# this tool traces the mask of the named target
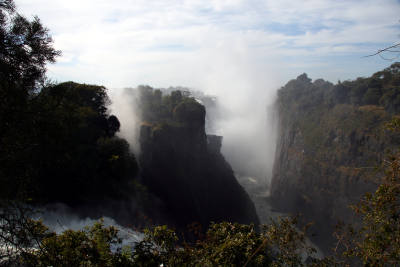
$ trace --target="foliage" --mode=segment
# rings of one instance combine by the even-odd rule
[[[296,79],[290,81],[278,91],[278,102],[286,108],[290,108],[291,104],[295,103],[294,109],[303,112],[313,107],[321,106],[329,109],[336,105],[343,104],[351,104],[356,106],[369,105],[382,105],[389,113],[394,114],[400,110],[396,100],[399,94],[400,78],[399,72],[400,62],[396,62],[389,67],[381,71],[377,72],[368,78],[358,78],[352,81],[340,81],[335,85],[322,79],[316,79],[313,84],[305,73],[301,75]]]
[[[126,141],[115,137],[115,133],[119,131],[120,123],[116,117],[108,114],[107,107],[110,103],[105,86],[82,85],[71,82],[57,84],[46,79],[46,64],[55,62],[61,52],[52,48],[53,41],[48,30],[37,17],[30,21],[16,12],[16,6],[12,0],[0,0],[0,221],[0,241],[2,266],[5,258],[10,265],[33,244],[37,244],[42,235],[41,231],[34,230],[31,218],[37,211],[28,205],[47,201],[77,200],[96,202],[95,198],[106,196],[119,199],[128,196],[136,186],[133,180],[137,172],[137,163]],[[89,195],[87,199],[71,198],[71,191],[82,197]],[[98,190],[92,190],[95,183]]]
[[[282,218],[277,222],[271,221],[271,225],[262,225],[262,233],[255,233],[253,224],[245,225],[225,222],[211,225],[209,229],[205,234],[201,234],[201,227],[195,223],[188,226],[200,237],[194,244],[184,242],[181,246],[176,246],[177,236],[174,230],[165,226],[156,226],[144,230],[144,240],[135,243],[134,250],[130,252],[131,246],[120,248],[112,253],[111,246],[121,244],[121,239],[117,237],[118,231],[115,227],[104,228],[102,219],[91,228],[87,228],[83,231],[66,230],[60,236],[52,233],[38,222],[37,230],[44,234],[39,249],[28,251],[23,260],[28,263],[36,263],[40,266],[52,265],[57,266],[157,266],[165,266],[327,266],[333,262],[331,258],[319,260],[314,259],[308,264],[302,262],[301,252],[310,255],[315,252],[314,248],[306,244],[306,226],[299,230],[295,227],[298,222],[298,217]]]
[[[49,84],[41,89],[41,93],[27,103],[26,111],[22,111],[14,116],[14,120],[8,123],[3,135],[3,146],[0,153],[3,164],[0,170],[4,174],[2,181],[8,185],[8,190],[4,193],[12,197],[21,192],[34,199],[36,203],[43,201],[61,201],[73,205],[79,203],[94,202],[96,198],[107,196],[118,199],[125,198],[134,191],[133,180],[138,170],[137,163],[126,141],[115,136],[120,126],[118,119],[113,115],[109,116],[106,107],[110,102],[107,95],[107,89],[101,86],[78,84],[69,82],[60,84]],[[70,191],[75,191],[79,197],[74,198],[71,202]],[[90,190],[95,182],[98,186],[96,191]]]
[[[0,221],[0,244],[2,265],[13,266],[21,253],[28,247],[37,242],[36,236],[32,235],[35,223],[29,219],[35,212],[27,203],[30,186],[33,191],[33,182],[43,162],[43,157],[33,152],[51,136],[53,140],[62,133],[62,129],[57,126],[61,123],[70,128],[74,125],[75,106],[71,101],[74,97],[70,92],[59,86],[46,80],[46,64],[55,62],[56,58],[61,55],[60,51],[55,50],[52,46],[53,41],[46,28],[37,17],[30,21],[16,12],[16,6],[12,0],[0,0]],[[35,231],[35,235],[41,235],[40,231]]]
[[[68,103],[61,103],[61,100],[66,92],[45,80],[45,63],[54,63],[57,57],[61,55],[60,51],[55,50],[52,46],[53,41],[46,28],[37,17],[30,21],[16,12],[16,6],[12,0],[0,0],[0,7],[0,138],[0,175],[7,186],[1,185],[2,190],[2,194],[14,193],[19,191],[19,187],[23,186],[36,169],[34,164],[25,164],[25,158],[24,151],[40,142],[41,138],[37,131],[36,125],[42,117],[48,115],[52,117],[56,116],[54,109],[59,106],[65,113],[64,119],[72,113]]]
[[[61,55],[61,52],[56,50],[52,47],[53,42],[52,38],[48,33],[50,30],[43,26],[39,18],[35,16],[33,21],[29,21],[23,16],[15,12],[16,8],[12,0],[1,0],[0,5],[0,36],[1,40],[0,51],[0,71],[2,90],[1,98],[6,97],[14,101],[17,99],[21,101],[20,104],[24,102],[27,95],[37,92],[38,85],[45,78],[46,68],[46,63],[54,63],[57,57]]]
[[[57,85],[65,88],[76,97],[72,100],[75,105],[75,127],[69,127],[58,120],[58,125],[64,129],[61,134],[55,138],[48,138],[34,151],[39,156],[41,151],[46,151],[42,158],[46,159],[46,165],[42,164],[38,174],[37,184],[38,190],[34,196],[35,200],[50,201],[60,201],[72,205],[96,202],[99,198],[110,197],[116,199],[126,198],[134,192],[135,187],[133,182],[138,170],[138,166],[134,156],[130,151],[129,145],[126,141],[115,136],[120,124],[116,117],[107,113],[107,107],[111,102],[108,97],[106,88],[102,86],[90,85],[68,82]],[[70,199],[70,191],[76,191],[77,197]],[[92,190],[93,184],[96,184],[96,190]]]
[[[43,238],[39,248],[31,250],[25,255],[23,260],[27,265],[42,266],[112,266],[129,266],[129,258],[123,255],[120,247],[115,254],[111,250],[111,246],[121,244],[122,239],[117,236],[118,230],[114,227],[110,226],[105,228],[102,219],[96,222],[92,228],[87,227],[83,230],[74,231],[72,230],[65,230],[62,234],[58,235],[49,231],[43,224],[40,231],[47,232],[47,237]]]
[[[371,105],[378,105],[380,99],[382,95],[381,90],[377,88],[369,88],[362,99],[364,104]]]
[[[400,212],[399,208],[400,200],[400,150],[393,151],[387,150],[388,159],[375,171],[382,171],[381,182],[374,194],[366,193],[364,199],[357,205],[351,205],[350,208],[356,212],[362,219],[363,225],[359,228],[352,225],[347,225],[339,221],[335,233],[339,240],[336,248],[343,248],[344,251],[341,256],[350,259],[359,264],[364,264],[364,266],[397,266],[400,262]],[[396,137],[399,133],[400,120],[396,118],[386,126],[387,130],[393,131]]]
[[[33,246],[36,246],[40,244],[40,239],[46,236],[42,223],[32,220],[31,217],[37,213],[30,207],[20,201],[10,200],[3,198],[0,203],[1,212],[0,213],[0,260],[1,266],[20,266],[21,257],[25,252],[29,252]]]
[[[190,97],[190,93],[187,91],[176,90],[172,91],[165,91],[170,94],[163,96],[161,89],[155,89],[147,85],[139,85],[136,91],[130,93],[136,93],[139,101],[139,106],[137,112],[139,116],[143,122],[152,123],[171,123],[173,120],[173,113],[176,107],[183,103],[192,106],[202,106]],[[180,87],[175,88],[180,90]]]
[[[16,12],[15,4],[10,0],[0,0],[0,113],[0,175],[7,188],[3,183],[0,187],[8,189],[2,192],[2,196],[22,191],[21,189],[37,170],[37,162],[25,163],[31,156],[26,150],[38,145],[49,134],[58,133],[59,128],[52,128],[55,117],[66,122],[73,113],[70,102],[62,101],[67,93],[64,89],[46,81],[46,64],[55,62],[56,58],[61,55],[60,51],[55,50],[52,46],[53,41],[46,28],[37,17],[30,21]],[[42,122],[45,115],[49,119],[47,124]],[[45,125],[45,131],[40,132],[38,128]],[[63,112],[63,116],[56,109]]]
[[[325,153],[330,146],[329,136],[339,130],[343,133],[355,132],[377,134],[384,122],[388,121],[393,114],[400,111],[400,82],[399,69],[400,63],[394,63],[390,67],[378,72],[367,78],[360,78],[350,81],[339,82],[335,85],[322,79],[318,79],[313,82],[304,73],[296,79],[290,81],[278,91],[277,105],[282,117],[281,127],[295,131],[300,130],[302,137],[310,147],[315,147],[320,153]]]
[[[53,41],[47,30],[36,16],[32,22],[17,13],[13,1],[1,0],[0,55],[0,153],[1,197],[7,197],[34,198],[35,202],[42,201],[68,201],[70,189],[82,196],[91,191],[92,183],[97,183],[100,188],[86,199],[76,198],[76,201],[87,201],[96,196],[107,195],[114,198],[119,198],[132,192],[133,179],[138,169],[136,161],[126,141],[115,137],[115,133],[119,131],[120,125],[118,118],[108,113],[107,108],[111,103],[104,86],[89,85],[70,82],[59,84],[46,81],[46,63],[53,63],[61,53],[52,47]]]

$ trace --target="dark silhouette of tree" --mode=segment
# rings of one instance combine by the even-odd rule
[[[28,185],[37,172],[41,157],[32,154],[32,148],[36,147],[50,135],[58,134],[53,119],[60,116],[67,119],[72,113],[66,112],[62,115],[55,109],[62,106],[64,111],[69,111],[69,101],[64,97],[67,91],[46,81],[46,64],[55,62],[61,52],[53,48],[53,41],[48,29],[43,25],[38,17],[34,17],[31,21],[16,12],[16,6],[12,0],[0,0],[0,257],[3,267],[6,263],[3,259],[8,259],[7,264],[11,265],[17,262],[18,253],[36,241],[30,233],[32,229],[28,222],[33,210],[23,203],[27,202]],[[48,120],[44,121],[45,116]]]
[[[25,149],[37,145],[39,136],[37,129],[38,121],[45,116],[58,116],[53,112],[55,107],[59,106],[66,91],[46,81],[46,64],[55,62],[57,57],[61,55],[60,51],[55,50],[52,45],[53,41],[48,29],[43,25],[37,16],[31,21],[16,12],[16,6],[12,0],[0,0],[0,159],[1,165],[0,170],[1,182],[7,181],[7,192],[11,192],[12,183],[9,181],[20,181],[16,176],[27,178],[32,170],[22,170],[18,162],[23,163],[22,157]],[[68,101],[64,101],[64,106],[67,110]],[[11,180],[5,178],[10,176]]]
[[[120,129],[120,123],[117,117],[113,115],[111,115],[108,119],[108,130],[107,134],[109,137],[113,137]]]

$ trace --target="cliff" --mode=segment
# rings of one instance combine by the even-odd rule
[[[366,192],[372,192],[377,189],[373,182],[380,178],[372,171],[386,156],[386,150],[397,146],[388,132],[382,130],[386,122],[390,120],[393,114],[387,107],[376,102],[372,105],[365,97],[369,89],[379,87],[381,91],[381,98],[385,98],[385,83],[378,80],[371,86],[371,78],[360,78],[354,81],[334,85],[320,79],[313,82],[304,74],[278,90],[278,99],[275,105],[279,119],[277,144],[271,184],[271,199],[274,207],[280,210],[293,213],[303,213],[303,217],[308,222],[315,222],[314,231],[318,233],[315,242],[324,249],[324,253],[331,253],[330,246],[324,246],[328,243],[333,244],[332,235],[336,216],[347,222],[357,222],[354,213],[346,206],[358,203]],[[364,86],[364,96],[360,96],[354,101],[355,91]]]
[[[156,210],[152,205],[151,215],[174,226],[185,228],[188,223],[198,222],[206,228],[211,222],[217,223],[224,221],[244,223],[248,224],[252,222],[259,224],[254,205],[245,191],[236,180],[230,167],[220,152],[222,138],[214,136],[207,137],[204,130],[205,118],[205,110],[203,106],[192,99],[182,102],[174,108],[172,120],[161,122],[143,122],[140,129],[140,144],[141,148],[140,161],[140,175],[142,182],[148,189],[153,198],[153,204],[157,198],[159,206]]]

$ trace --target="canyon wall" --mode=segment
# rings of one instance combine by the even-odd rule
[[[222,137],[214,136],[207,137],[204,129],[205,119],[205,111],[204,106],[192,100],[181,103],[174,108],[172,121],[166,122],[144,122],[140,129],[140,143],[141,147],[140,162],[140,172],[141,182],[147,187],[154,205],[158,200],[158,207],[151,213],[173,226],[184,227],[189,223],[198,222],[206,227],[212,222],[218,223],[224,221],[244,223],[248,224],[252,222],[258,225],[259,221],[253,204],[242,186],[236,181],[231,167],[220,152]]]
[[[275,108],[279,118],[275,159],[272,173],[271,192],[271,200],[274,207],[279,210],[296,214],[302,213],[306,222],[315,222],[314,230],[318,234],[314,240],[320,246],[324,248],[324,252],[329,254],[334,241],[332,237],[333,229],[337,216],[346,222],[358,222],[353,211],[347,207],[351,204],[357,204],[363,197],[366,192],[374,192],[377,188],[376,184],[379,180],[379,173],[373,173],[374,169],[386,158],[386,150],[398,146],[390,132],[384,129],[386,124],[392,117],[392,113],[377,101],[373,105],[367,101],[361,102],[362,96],[354,100],[354,91],[358,90],[361,86],[365,86],[364,93],[377,84],[371,85],[371,78],[360,78],[354,81],[334,85],[321,79],[313,82],[304,74],[291,81],[279,90]],[[382,94],[384,97],[384,86],[381,85]]]

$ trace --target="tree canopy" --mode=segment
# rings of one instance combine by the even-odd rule
[[[32,234],[32,222],[31,217],[35,212],[31,205],[59,201],[72,205],[97,202],[101,198],[126,199],[134,193],[137,184],[134,180],[138,170],[137,163],[126,141],[115,136],[121,127],[117,117],[108,113],[107,106],[111,103],[107,94],[107,89],[103,86],[80,84],[71,82],[57,83],[48,80],[46,76],[46,64],[55,63],[61,52],[53,48],[53,41],[48,29],[43,25],[38,17],[34,17],[31,21],[16,12],[16,6],[12,0],[0,0],[0,259],[13,257],[15,250],[21,252],[39,237]],[[76,197],[70,197],[73,191]]]

